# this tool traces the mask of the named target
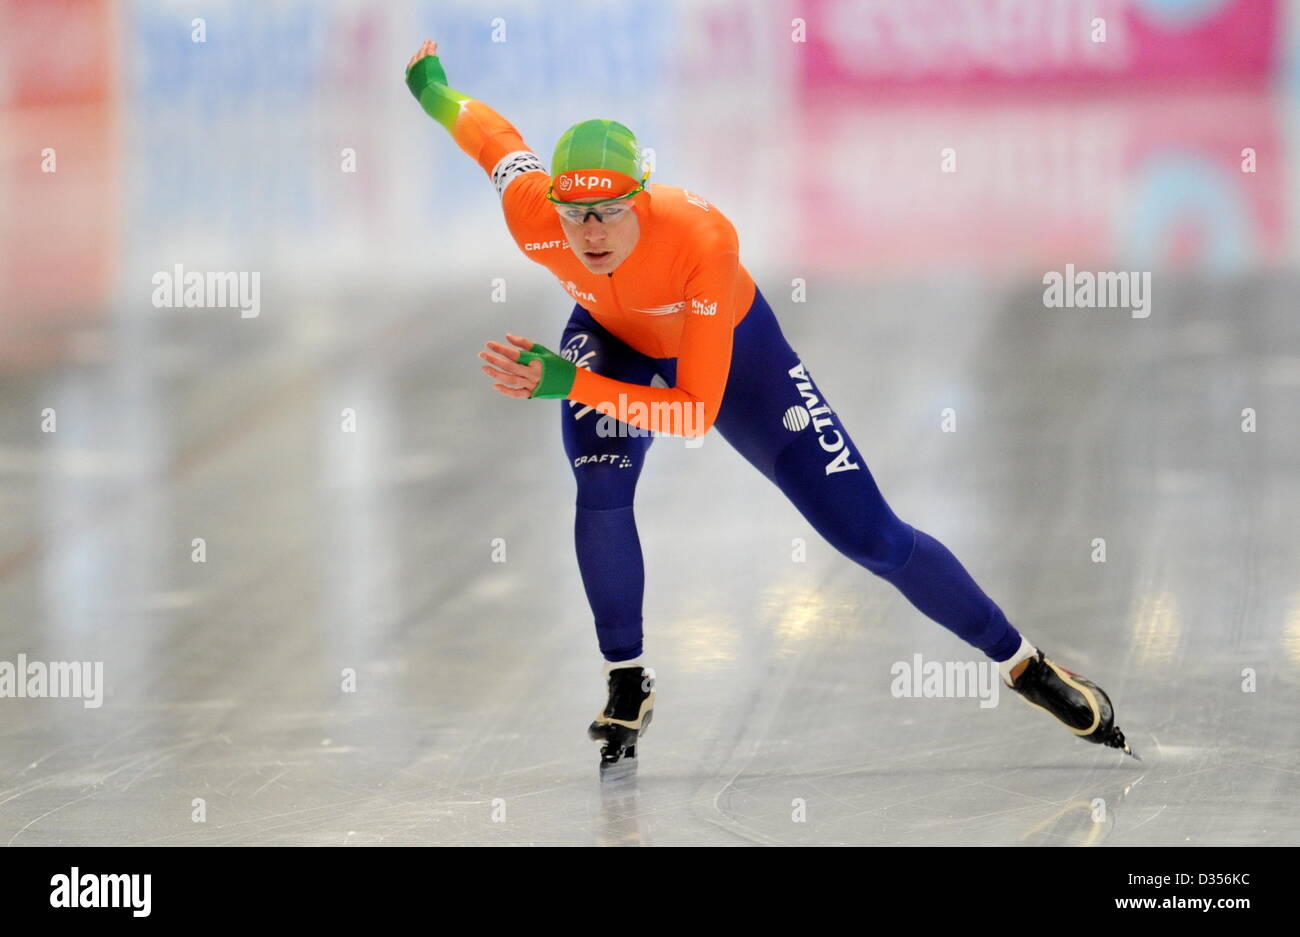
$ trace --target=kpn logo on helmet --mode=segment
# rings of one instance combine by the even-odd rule
[[[599,175],[589,172],[585,174],[578,171],[574,171],[561,176],[559,187],[562,192],[567,192],[573,189],[588,191],[603,189],[612,191],[614,187],[614,180],[609,175]]]

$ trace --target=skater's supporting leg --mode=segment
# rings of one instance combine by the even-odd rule
[[[635,488],[652,438],[576,403],[567,402],[560,408],[564,445],[577,485],[574,534],[577,557],[585,591],[594,616],[600,649],[606,661],[623,661],[638,657],[642,649],[642,604],[644,589],[644,564],[633,512]],[[561,354],[581,366],[618,380],[649,384],[656,374],[653,361],[627,347],[592,320],[582,307],[576,306],[561,340]],[[601,427],[626,431],[624,435],[602,435]]]

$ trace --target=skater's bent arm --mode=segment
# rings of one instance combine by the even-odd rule
[[[723,241],[709,244],[708,260],[699,264],[688,279],[683,328],[677,356],[677,386],[662,388],[618,381],[580,367],[545,347],[521,337],[506,335],[512,346],[489,342],[480,357],[487,362],[482,371],[497,382],[496,389],[507,396],[567,399],[582,403],[629,425],[658,433],[687,437],[703,437],[713,425],[720,409],[729,375],[737,310],[736,303],[739,263],[733,235],[730,244]]]
[[[406,83],[424,110],[450,133],[457,145],[491,177],[499,194],[503,194],[510,182],[525,172],[545,171],[540,159],[526,144],[512,124],[489,106],[450,87],[436,51],[436,44],[426,42],[407,69]]]

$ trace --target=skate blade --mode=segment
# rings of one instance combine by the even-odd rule
[[[1115,748],[1141,762],[1141,758],[1131,747],[1122,730],[1115,726],[1105,744],[1109,747]]]
[[[637,759],[633,757],[625,757],[616,762],[608,763],[602,762],[600,766],[600,780],[602,784],[609,784],[635,777],[637,770]]]

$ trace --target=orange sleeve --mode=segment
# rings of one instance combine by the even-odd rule
[[[514,239],[527,258],[545,266],[544,252],[529,253],[524,246],[529,242],[555,239],[563,237],[558,218],[545,196],[550,184],[550,176],[542,172],[528,172],[508,185],[502,196],[502,205],[507,225]]]
[[[425,111],[451,134],[456,144],[491,176],[499,194],[503,193],[514,178],[525,173],[544,170],[539,158],[528,148],[520,134],[507,119],[487,105],[448,86],[444,69],[437,55],[422,57],[408,68],[406,76],[407,86]]]
[[[427,56],[409,66],[406,76],[407,86],[425,111],[449,132],[458,146],[490,174],[505,155],[528,149],[521,136],[509,121],[486,104],[448,86],[444,69],[438,56]]]
[[[529,150],[522,137],[509,121],[483,102],[471,98],[462,102],[452,132],[453,137],[458,146],[490,175],[503,157],[511,153]]]
[[[550,184],[550,178],[538,156],[526,146],[522,138],[509,121],[480,101],[470,99],[465,101],[456,120],[453,135],[461,149],[476,160],[492,180],[502,201],[502,209],[512,235],[521,248],[528,241],[541,239],[548,229],[547,222],[555,222],[555,216],[544,196]],[[542,257],[525,253],[526,257],[543,264]]]
[[[730,369],[735,323],[741,311],[736,306],[740,274],[738,244],[733,230],[713,228],[696,241],[696,266],[687,279],[682,337],[679,345],[676,386],[667,389],[617,381],[580,367],[568,397],[633,426],[667,434],[700,438],[711,428],[720,409]]]

